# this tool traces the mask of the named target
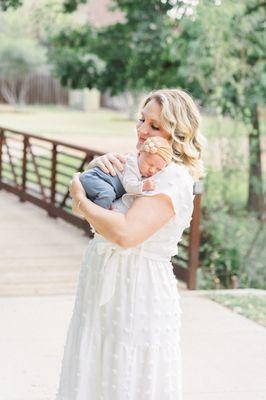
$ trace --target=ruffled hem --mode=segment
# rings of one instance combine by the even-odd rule
[[[85,342],[79,350],[69,346],[65,350],[64,361],[59,389],[56,395],[56,400],[82,400],[86,399],[101,400],[147,400],[182,400],[182,356],[179,342],[169,345],[156,343],[130,344],[116,341],[111,338],[100,336],[93,338],[90,349],[86,348]],[[74,360],[76,354],[76,363],[67,364],[66,360]],[[75,333],[70,331],[69,337]]]

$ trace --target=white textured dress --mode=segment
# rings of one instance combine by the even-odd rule
[[[175,216],[152,236],[134,248],[123,248],[107,240],[97,233],[86,248],[80,270],[74,306],[65,344],[59,384],[55,400],[182,400],[182,358],[180,344],[180,330],[181,312],[176,279],[172,270],[171,257],[177,253],[177,244],[180,240],[184,229],[190,226],[193,208],[193,180],[186,167],[173,162],[154,176],[157,190],[150,192],[145,192],[145,196],[163,192],[171,197],[175,211]],[[126,194],[115,202],[118,212],[126,212],[135,198]]]

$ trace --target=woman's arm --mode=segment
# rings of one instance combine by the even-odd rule
[[[89,223],[93,225],[97,232],[109,240],[123,247],[133,247],[141,243],[152,235],[173,217],[174,211],[170,197],[163,194],[159,194],[147,197],[143,196],[136,199],[131,207],[126,214],[110,211],[99,206],[88,200],[84,194],[83,189],[78,179],[78,174],[74,174],[73,181],[70,186],[70,193],[75,203],[79,202],[79,210],[83,213],[84,217]]]

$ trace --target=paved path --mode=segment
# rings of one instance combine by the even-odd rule
[[[4,191],[0,191],[0,241],[1,245],[0,260],[0,296],[27,295],[74,294],[82,254],[90,239],[79,229],[60,219],[48,218],[46,211],[28,202],[21,203],[17,197]]]
[[[0,400],[54,400],[67,329],[73,309],[76,284],[82,254],[88,244],[88,238],[79,230],[62,221],[49,219],[44,211],[28,203],[20,203],[14,195],[0,192],[1,249],[0,258],[0,296],[0,319],[1,323],[0,338]],[[184,400],[266,400],[265,366],[266,354],[266,330],[261,326],[206,298],[203,293],[184,290],[180,283],[182,315],[181,339],[183,355]]]

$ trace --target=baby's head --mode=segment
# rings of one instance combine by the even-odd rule
[[[139,151],[138,159],[138,163],[139,169],[143,177],[149,177],[160,171],[164,168],[171,162],[173,155],[172,146],[166,139],[159,136],[154,136],[148,138],[142,145]]]

